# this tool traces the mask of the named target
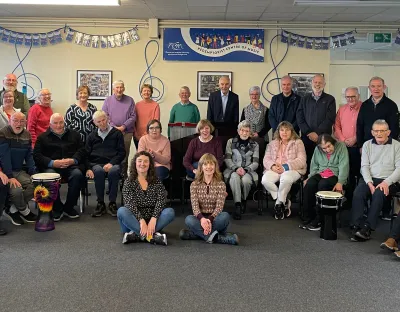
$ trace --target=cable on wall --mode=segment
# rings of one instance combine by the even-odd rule
[[[164,84],[162,80],[158,77],[151,74],[151,67],[154,63],[158,56],[160,48],[159,43],[159,42],[155,40],[151,40],[146,44],[144,53],[146,65],[147,66],[146,70],[140,80],[139,85],[139,95],[140,93],[140,89],[142,85],[149,82],[149,84],[153,86],[153,92],[152,99],[157,102],[161,102],[160,101],[164,95]],[[149,64],[147,53],[148,48],[151,43],[155,43],[157,46],[157,51],[155,56],[151,63]],[[161,86],[161,90],[155,87],[153,83],[153,80],[158,81],[160,82]],[[145,78],[145,77],[148,72],[148,77]]]

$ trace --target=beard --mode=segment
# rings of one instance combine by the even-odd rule
[[[16,89],[16,87],[12,86],[4,86],[4,88],[6,91],[10,91],[14,92]]]

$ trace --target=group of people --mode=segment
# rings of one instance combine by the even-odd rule
[[[325,78],[317,74],[312,81],[312,92],[301,99],[292,89],[292,80],[288,75],[281,78],[281,93],[273,97],[269,109],[260,102],[260,88],[256,86],[249,89],[250,104],[244,108],[239,122],[239,96],[231,91],[229,77],[222,76],[219,81],[220,90],[211,94],[208,102],[207,119],[200,120],[200,113],[196,105],[190,102],[190,89],[184,85],[179,92],[180,101],[171,109],[169,122],[186,122],[197,123],[198,136],[190,142],[182,163],[187,171],[187,179],[192,181],[190,191],[193,214],[185,219],[187,228],[180,232],[181,239],[202,239],[208,242],[239,244],[238,235],[227,232],[230,217],[223,210],[228,184],[232,192],[235,205],[234,218],[239,220],[245,209],[247,196],[259,180],[275,202],[274,219],[283,219],[291,214],[290,189],[301,178],[304,184],[305,221],[301,228],[318,231],[321,225],[319,211],[315,204],[315,193],[323,189],[344,193],[353,202],[351,214],[352,240],[367,241],[376,225],[380,212],[388,207],[388,196],[397,190],[400,179],[399,120],[397,105],[386,97],[384,79],[374,76],[369,83],[371,97],[361,104],[357,87],[348,87],[345,92],[347,103],[336,112],[335,98],[324,92]],[[36,172],[58,172],[68,184],[67,199],[63,205],[59,197],[54,206],[54,217],[57,222],[64,216],[71,218],[80,217],[74,208],[86,177],[94,179],[98,203],[92,216],[100,216],[107,211],[113,216],[117,216],[124,234],[123,242],[145,241],[166,244],[167,238],[160,231],[174,219],[173,208],[165,208],[166,192],[162,182],[169,177],[171,168],[171,147],[168,138],[162,135],[159,105],[151,99],[153,87],[145,84],[141,88],[142,101],[137,103],[125,93],[124,81],[113,82],[113,95],[106,98],[101,111],[88,102],[90,91],[86,85],[77,89],[77,102],[68,108],[65,117],[51,111],[51,93],[47,88],[40,91],[37,103],[29,109],[25,95],[17,91],[17,78],[11,73],[3,80],[4,89],[1,93],[0,120],[4,124],[0,132],[1,177],[0,208],[6,203],[5,215],[16,225],[34,221],[35,217],[27,204],[34,194],[30,175]],[[237,135],[227,141],[225,152],[218,137],[213,136],[214,125],[237,125]],[[400,222],[395,223],[392,237],[382,245],[396,251]],[[126,180],[123,187],[124,207],[116,208],[117,187],[121,178]],[[261,170],[259,141],[268,142],[268,132],[271,128],[273,132],[273,139],[267,146]],[[127,162],[132,139],[139,152],[133,157],[129,176]],[[107,209],[104,200],[106,176],[108,180],[109,204]]]

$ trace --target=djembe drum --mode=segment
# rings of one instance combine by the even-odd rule
[[[58,173],[41,173],[32,175],[32,181],[35,187],[34,192],[34,199],[37,205],[38,209],[38,216],[35,225],[35,230],[41,232],[49,231],[54,230],[55,226],[53,216],[53,203],[57,198],[60,185],[60,181],[61,177]]]
[[[344,197],[341,193],[330,191],[320,191],[316,193],[316,205],[320,210],[321,225],[320,238],[327,240],[337,240],[337,229],[336,214],[341,206]]]

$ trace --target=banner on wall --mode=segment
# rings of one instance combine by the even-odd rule
[[[222,29],[218,28],[214,29],[206,28],[169,28],[164,30],[163,51],[163,59],[169,61],[203,61],[226,62],[264,62],[264,29]]]

